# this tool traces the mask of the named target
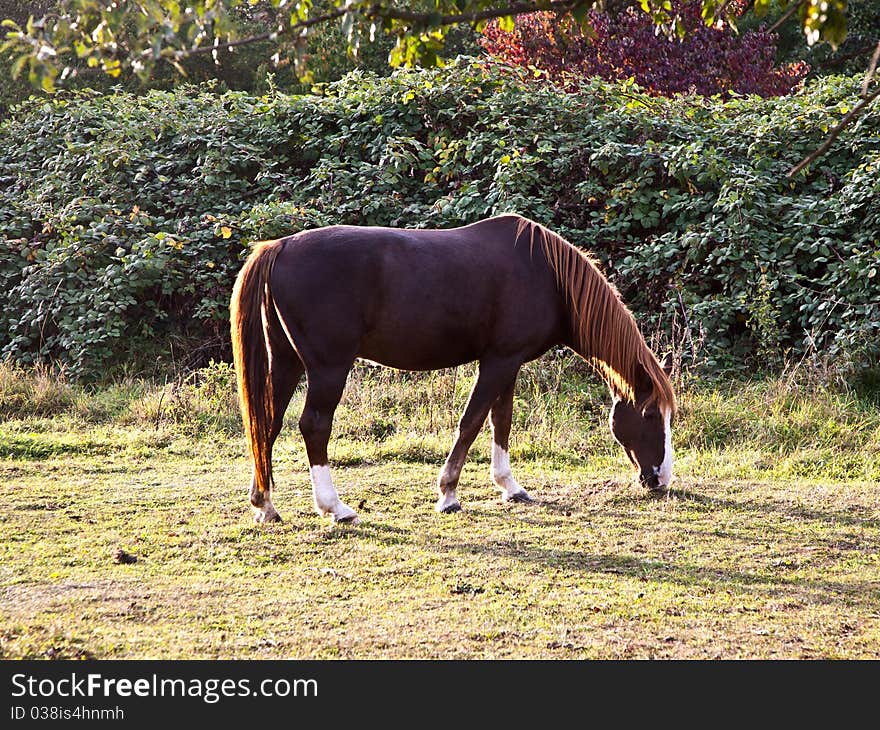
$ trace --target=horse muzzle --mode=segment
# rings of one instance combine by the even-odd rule
[[[642,471],[639,476],[639,481],[641,485],[653,491],[662,491],[666,489],[666,484],[661,484],[659,476],[659,470],[657,467],[653,467],[650,471]]]

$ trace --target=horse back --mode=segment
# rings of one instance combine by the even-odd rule
[[[420,370],[451,366],[483,358],[487,353],[535,358],[563,337],[564,317],[555,281],[538,247],[531,248],[527,239],[517,240],[518,216],[503,216],[455,229],[397,229],[377,227],[335,226],[302,232],[287,239],[273,270],[269,288],[299,355],[323,361],[361,357],[398,368]]]

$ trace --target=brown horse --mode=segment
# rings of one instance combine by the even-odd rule
[[[461,510],[455,491],[467,452],[489,414],[493,432],[491,473],[505,501],[533,501],[511,474],[508,447],[515,383],[520,367],[555,346],[566,345],[590,362],[607,382],[614,400],[610,420],[612,432],[638,470],[641,483],[657,491],[669,485],[672,464],[671,421],[676,402],[667,374],[645,342],[630,311],[590,257],[541,225],[516,215],[502,215],[459,228],[440,230],[331,226],[256,245],[237,278],[231,301],[231,332],[244,427],[255,468],[249,497],[258,522],[280,520],[270,498],[272,480],[271,452],[287,407],[303,372],[307,377],[307,392],[299,426],[307,451],[316,510],[338,522],[357,522],[357,513],[341,501],[331,479],[327,451],[333,416],[356,357],[404,370],[434,370],[479,360],[478,375],[438,482],[438,512]]]

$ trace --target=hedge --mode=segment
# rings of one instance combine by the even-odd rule
[[[680,344],[698,340],[708,367],[754,368],[816,353],[856,366],[875,363],[880,352],[880,111],[869,112],[839,136],[830,152],[794,181],[785,177],[788,169],[816,146],[858,96],[859,79],[822,78],[794,96],[769,99],[653,98],[631,84],[586,83],[577,93],[564,94],[506,71],[463,58],[443,69],[398,72],[386,79],[355,71],[316,95],[222,93],[195,86],[144,94],[80,92],[22,104],[0,130],[0,350],[18,362],[51,362],[85,378],[174,362],[195,365],[227,353],[227,306],[232,283],[251,242],[331,223],[427,227],[451,227],[509,210],[529,216],[595,253],[636,313],[647,335],[659,331]]]

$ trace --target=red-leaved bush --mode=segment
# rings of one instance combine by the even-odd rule
[[[779,67],[775,65],[777,35],[761,30],[737,34],[727,26],[720,28],[706,26],[700,15],[700,2],[692,0],[674,0],[672,12],[678,14],[687,33],[683,40],[669,39],[657,30],[648,13],[632,8],[614,17],[593,11],[589,19],[595,37],[588,38],[570,18],[560,18],[549,11],[517,16],[513,31],[503,31],[497,22],[490,23],[479,41],[490,55],[506,63],[542,70],[552,80],[564,87],[573,87],[580,78],[598,76],[610,80],[634,79],[638,85],[653,94],[668,96],[677,93],[695,93],[703,95],[756,94],[764,97],[788,94],[802,81],[811,69],[803,61]]]

